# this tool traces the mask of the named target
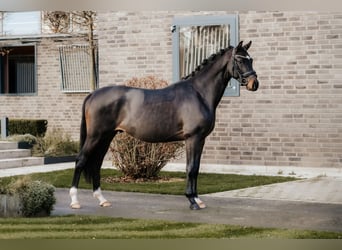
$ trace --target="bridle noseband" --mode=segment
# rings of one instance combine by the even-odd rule
[[[238,66],[236,60],[237,57],[243,58],[247,58],[245,56],[237,55],[236,56],[234,52],[232,55],[233,59],[233,65],[232,72],[233,70],[233,75],[235,75],[235,71],[237,73],[238,77],[238,79],[237,79],[241,84],[243,86],[247,85],[247,78],[252,75],[253,75],[257,76],[255,71],[253,70],[246,72],[242,72],[240,68]]]

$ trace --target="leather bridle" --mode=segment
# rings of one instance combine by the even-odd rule
[[[237,66],[236,58],[247,58],[246,56],[237,55],[236,56],[234,52],[232,56],[233,58],[233,67],[232,72],[233,70],[233,75],[237,75],[234,73],[237,73],[238,77],[238,79],[237,79],[241,84],[242,86],[246,86],[248,82],[247,80],[249,76],[253,75],[256,77],[257,77],[256,72],[253,70],[246,72],[242,72],[238,65]],[[250,58],[248,59],[252,60],[252,58]]]

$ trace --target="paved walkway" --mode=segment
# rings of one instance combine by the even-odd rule
[[[315,177],[313,178],[307,179],[283,183],[274,184],[237,190],[212,194],[210,196],[214,197],[239,198],[248,198],[268,200],[298,201],[305,202],[328,204],[337,204],[342,205],[342,177]]]
[[[297,181],[289,182],[205,195],[200,196],[208,206],[205,210],[192,211],[188,208],[189,204],[185,197],[181,196],[163,195],[117,192],[104,192],[105,197],[112,202],[112,207],[106,208],[99,207],[96,200],[92,196],[91,190],[79,190],[79,198],[83,207],[79,210],[73,210],[69,208],[70,199],[68,195],[68,189],[57,189],[56,193],[57,201],[53,214],[57,215],[72,214],[91,214],[118,217],[164,219],[180,221],[234,224],[239,225],[284,228],[291,228],[336,231],[342,232],[342,171],[338,169],[332,169],[280,168],[244,166],[234,167],[228,167],[202,164],[202,172],[218,172],[243,174],[288,175],[306,178]],[[65,163],[49,165],[1,170],[0,177],[13,175],[52,171],[64,169],[73,168],[74,163]],[[184,170],[184,164],[170,164],[163,169],[171,171]],[[105,162],[103,167],[111,167],[110,162]]]
[[[70,199],[68,195],[68,189],[57,189],[56,193],[57,203],[52,215],[62,215],[77,214],[107,216],[121,218],[132,218],[155,219],[169,220],[181,222],[198,222],[263,227],[295,229],[303,229],[342,232],[342,204],[329,204],[306,202],[297,202],[285,200],[271,200],[244,198],[216,197],[213,195],[202,195],[201,198],[207,204],[207,208],[197,211],[193,211],[189,209],[189,204],[186,198],[182,196],[119,192],[112,192],[104,191],[103,194],[112,204],[112,206],[103,208],[98,205],[98,201],[93,198],[91,190],[79,190],[79,199],[83,208],[78,210],[74,210],[69,207]]]

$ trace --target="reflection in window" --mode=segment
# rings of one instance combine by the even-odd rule
[[[0,93],[5,94],[27,94],[36,92],[35,75],[35,46],[20,46],[16,47],[0,47]]]
[[[229,25],[213,25],[209,26],[199,26],[181,27],[179,32],[180,38],[180,66],[180,76],[183,77],[191,73],[204,59],[209,57],[212,54],[217,52],[221,49],[229,46]]]
[[[173,48],[173,79],[175,82],[188,75],[195,70],[197,66],[201,64],[205,58],[208,58],[211,54],[216,53],[221,49],[224,49],[230,46],[237,46],[239,38],[238,16],[233,14],[232,15],[212,16],[185,16],[175,17],[173,21],[173,25],[171,30],[172,34]],[[239,82],[232,78],[227,84],[227,88],[225,89],[224,96],[240,96],[240,86]]]

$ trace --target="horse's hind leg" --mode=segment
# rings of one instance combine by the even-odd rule
[[[98,158],[97,161],[98,163],[94,172],[93,175],[92,182],[93,180],[93,196],[98,199],[100,207],[107,207],[111,206],[111,203],[103,196],[102,191],[100,185],[101,176],[100,173],[100,168],[102,164],[104,156],[103,155],[102,159]]]
[[[86,162],[84,154],[81,149],[81,151],[76,160],[76,163],[73,176],[72,183],[69,193],[71,200],[70,207],[74,209],[78,209],[81,207],[77,197],[77,191],[80,179],[83,169],[84,163]]]
[[[76,166],[74,172],[73,183],[74,183],[70,189],[69,194],[71,198],[71,200],[70,207],[74,209],[79,209],[81,207],[79,201],[78,202],[77,191],[78,185],[81,174],[81,172],[82,172],[80,168],[76,168]]]
[[[103,161],[104,158],[108,150],[110,144],[112,140],[116,133],[115,132],[111,132],[102,136],[102,137],[96,147],[94,154],[94,169],[92,177],[93,187],[93,196],[99,200],[99,205],[103,207],[107,207],[111,206],[111,204],[103,195],[101,190],[100,183],[101,178],[100,171]]]
[[[81,207],[77,197],[77,190],[80,178],[83,171],[85,172],[86,179],[93,182],[94,197],[98,198],[101,206],[110,206],[110,204],[103,196],[100,187],[100,171],[103,160],[106,153],[108,149],[110,143],[115,134],[114,131],[110,133],[104,133],[101,135],[94,137],[88,136],[84,145],[83,146],[77,159],[72,182],[72,186],[69,193],[71,198],[71,208],[78,209]]]
[[[91,147],[89,147],[89,143],[87,141],[83,146],[78,156],[77,156],[72,183],[69,193],[71,200],[70,207],[74,209],[78,209],[82,207],[81,206],[77,196],[77,191],[80,179],[82,173],[85,169],[87,167],[91,164],[91,157],[88,157],[92,154]]]

